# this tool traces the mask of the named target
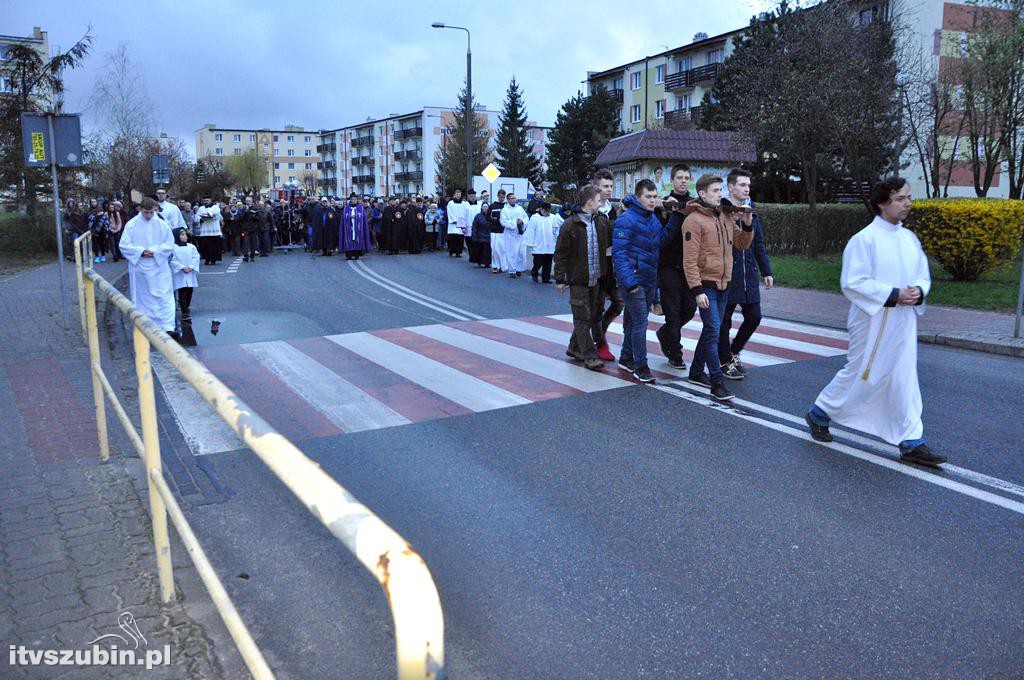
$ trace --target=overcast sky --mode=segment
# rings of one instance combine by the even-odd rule
[[[51,50],[70,47],[92,25],[94,48],[83,69],[66,74],[66,111],[82,111],[104,64],[104,56],[124,44],[144,79],[123,92],[127,97],[144,90],[155,105],[160,131],[182,138],[193,149],[194,131],[206,123],[235,128],[280,128],[290,123],[313,129],[342,127],[393,113],[408,113],[426,106],[453,106],[465,77],[465,32],[430,28],[434,20],[464,26],[472,31],[474,93],[478,102],[499,111],[511,76],[523,86],[529,119],[551,126],[559,107],[580,88],[588,70],[598,71],[690,42],[698,30],[713,35],[741,27],[768,3],[764,0],[738,0],[696,7],[695,3],[656,2],[646,10],[633,3],[605,1],[560,3],[548,0],[496,3],[445,1],[406,3],[308,0],[300,3],[249,0],[99,1],[7,0],[0,22],[0,34],[30,35],[35,24],[49,32]]]

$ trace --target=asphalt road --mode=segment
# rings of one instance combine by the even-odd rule
[[[422,422],[303,440],[301,448],[408,540],[426,560],[437,583],[445,613],[448,673],[453,678],[811,677],[1019,677],[1024,664],[1024,430],[1024,361],[922,345],[919,364],[928,440],[965,473],[933,473],[899,464],[891,447],[847,439],[848,451],[812,443],[793,422],[843,363],[842,355],[757,368],[734,390],[747,404],[724,410],[684,387],[630,386]],[[272,667],[289,678],[393,678],[393,630],[385,599],[375,581],[288,493],[251,452],[235,450],[204,457],[234,495],[224,503],[191,506],[188,516]],[[300,251],[243,264],[235,274],[204,274],[193,302],[197,343],[203,347],[448,323],[466,318],[504,319],[569,313],[567,299],[548,287],[492,274],[439,254],[367,257],[363,276],[343,258],[312,257]],[[399,294],[416,290],[441,303],[424,305]],[[216,337],[208,331],[212,319],[222,322]]]

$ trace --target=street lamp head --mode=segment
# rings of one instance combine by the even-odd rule
[[[444,23],[440,22],[436,22],[432,23],[432,28],[444,28],[446,27]]]

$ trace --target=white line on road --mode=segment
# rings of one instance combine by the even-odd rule
[[[764,419],[760,416],[744,412],[732,407],[719,404],[680,385],[672,387],[664,385],[653,385],[653,388],[677,398],[683,399],[762,426],[830,449],[878,466],[927,482],[1011,511],[1024,516],[1024,503],[943,477],[891,459],[873,452],[866,451],[838,442],[827,443],[814,441],[806,431]],[[734,400],[736,406],[767,408],[738,400]]]
[[[374,284],[383,288],[397,295],[440,313],[460,321],[467,321],[471,320],[469,317],[449,311],[439,306],[434,305],[404,292],[375,278],[361,268],[357,266],[357,261],[349,261],[349,264],[355,273]]]
[[[348,262],[356,271],[360,270],[374,279],[380,285],[391,288],[395,292],[402,291],[417,298],[419,303],[428,306],[435,305],[450,310],[469,319],[482,320],[484,317],[428,296],[418,291],[409,288],[389,279],[374,271],[363,262],[357,260]]]

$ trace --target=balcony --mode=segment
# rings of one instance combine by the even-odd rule
[[[322,155],[326,153],[335,153],[337,150],[337,144],[332,142],[328,144],[320,144],[316,146],[316,150],[318,155]]]
[[[613,102],[621,104],[624,100],[624,91],[620,88],[608,90],[609,96],[612,98]]]
[[[694,87],[695,83],[692,76],[694,70],[687,70],[671,74],[666,77],[664,85],[666,90],[670,91],[675,90]]]
[[[317,180],[317,186],[324,188],[333,188],[336,179],[330,178],[331,179],[326,178],[322,178]]]
[[[721,63],[715,63],[694,69],[691,71],[694,83],[698,83],[710,80],[715,80],[720,76],[723,66]]]
[[[410,149],[412,150],[399,151],[395,152],[394,156],[397,161],[421,160],[421,151],[417,149]]]
[[[353,183],[358,184],[374,184],[375,180],[374,175],[354,175],[352,178]]]
[[[333,170],[337,167],[335,161],[323,161],[321,162],[317,162],[317,170]]]
[[[423,128],[419,126],[402,129],[396,129],[394,132],[394,139],[404,139],[417,137],[421,137],[423,134]]]
[[[422,181],[423,177],[423,171],[414,171],[412,172],[396,173],[394,177],[396,182]]]
[[[374,160],[373,156],[357,156],[352,158],[351,163],[352,166],[372,165],[374,164]]]
[[[352,147],[367,146],[372,146],[374,142],[374,139],[372,135],[366,136],[353,138],[352,143]]]
[[[664,124],[666,128],[680,130],[686,130],[693,129],[700,119],[701,113],[701,107],[692,107],[688,110],[683,109],[672,111],[666,111],[664,118]]]

